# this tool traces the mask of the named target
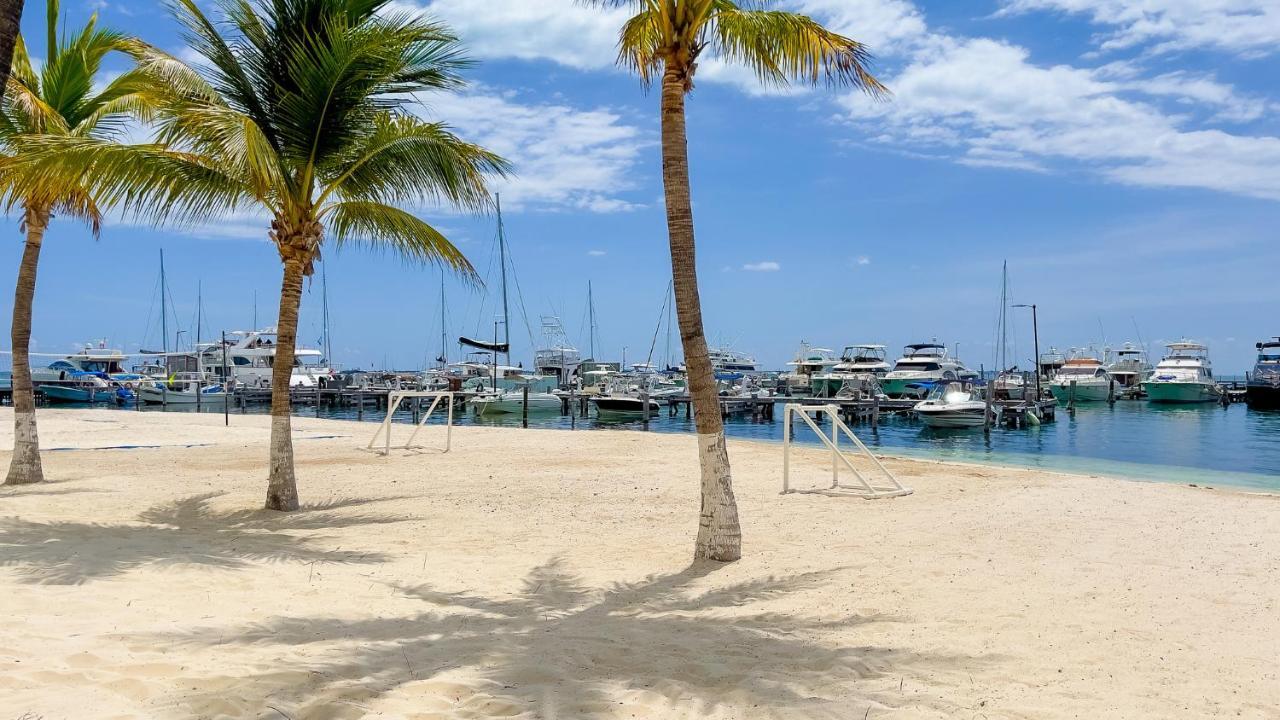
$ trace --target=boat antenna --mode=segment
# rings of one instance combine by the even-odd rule
[[[671,330],[674,301],[673,282],[669,284],[667,308],[666,333],[666,342],[664,354],[665,355],[664,362],[665,368],[672,368],[671,345]]]
[[[497,227],[500,257],[503,312],[504,341],[507,346],[507,364],[510,365],[511,356],[510,349],[509,313],[506,262],[506,249],[504,225],[502,217],[500,198],[500,194],[495,193],[495,202],[497,217]],[[495,352],[495,366],[497,357]]]
[[[196,348],[197,352],[202,339],[202,316],[203,312],[202,299],[202,280],[198,278],[198,291],[196,329]]]
[[[595,345],[597,328],[593,296],[592,282],[589,279],[588,283],[589,341],[589,346],[590,356],[593,361],[596,359]]]
[[[259,328],[258,323],[258,316],[257,295],[256,288],[253,292],[253,324],[252,329],[256,331]]]

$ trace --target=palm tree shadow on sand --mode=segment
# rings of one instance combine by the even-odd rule
[[[327,549],[320,544],[326,539],[315,532],[290,533],[399,522],[405,518],[389,515],[337,512],[344,509],[395,498],[333,500],[302,507],[310,512],[283,514],[260,510],[213,511],[208,502],[223,493],[206,493],[151,507],[138,515],[137,524],[100,524],[65,521],[38,522],[15,518],[0,518],[0,567],[12,568],[25,583],[76,584],[112,577],[149,565],[194,565],[233,570],[262,562],[327,563],[377,563],[387,559],[381,553]]]
[[[202,678],[222,691],[180,697],[174,710],[181,715],[278,713],[286,717],[362,718],[380,698],[431,716],[570,718],[613,717],[623,704],[658,708],[657,717],[702,717],[723,704],[751,717],[788,716],[845,718],[905,702],[899,677],[935,677],[939,673],[963,673],[987,662],[986,658],[934,655],[874,646],[841,647],[821,637],[872,623],[908,621],[883,615],[807,619],[771,612],[742,613],[741,608],[821,585],[831,572],[754,580],[695,594],[690,585],[721,566],[702,562],[681,571],[599,589],[588,588],[556,558],[530,571],[518,595],[497,599],[421,586],[398,588],[406,597],[422,601],[431,608],[409,615],[354,620],[332,617],[278,618],[236,629],[205,628],[182,634],[147,638],[147,643],[174,643],[219,651],[238,664],[230,644],[268,648],[277,659],[304,646],[310,660],[254,676]],[[944,705],[936,694],[911,696],[912,705]],[[376,708],[393,715],[402,706]]]

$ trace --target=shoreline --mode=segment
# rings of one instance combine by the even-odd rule
[[[14,717],[80,718],[85,710],[119,718],[268,717],[276,710],[290,717],[586,718],[876,718],[1267,717],[1280,700],[1273,655],[1257,648],[1280,647],[1280,590],[1272,576],[1280,561],[1280,507],[1274,495],[1063,473],[889,457],[885,462],[915,494],[872,502],[828,492],[781,495],[781,454],[776,444],[730,439],[735,486],[743,524],[744,558],[728,565],[689,565],[697,516],[696,437],[671,433],[512,432],[517,428],[455,427],[452,452],[440,454],[441,427],[426,428],[420,451],[365,452],[374,423],[294,418],[301,513],[263,512],[270,416],[243,416],[226,429],[218,415],[73,410],[41,413],[41,440],[48,446],[160,445],[142,452],[70,450],[45,454],[46,485],[0,488],[0,588],[20,626],[0,641],[0,693]],[[801,446],[793,452],[794,484],[821,488],[830,482],[830,453]],[[11,434],[12,412],[0,411],[0,426]]]

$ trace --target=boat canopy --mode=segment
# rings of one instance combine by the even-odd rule
[[[497,343],[474,340],[463,336],[459,338],[459,343],[471,347],[491,352],[505,353],[509,352],[509,343]]]

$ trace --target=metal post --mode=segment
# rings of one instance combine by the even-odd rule
[[[640,393],[640,398],[643,409],[643,428],[648,431],[649,428],[650,411],[649,400],[649,396],[647,390],[642,390]]]
[[[838,447],[839,435],[836,422],[835,417],[839,412],[839,407],[835,405],[827,405],[828,411],[832,418],[831,426],[832,472],[832,489],[838,487],[838,474],[839,452]]]
[[[783,487],[782,494],[789,493],[789,477],[791,425],[792,405],[786,404],[784,409],[783,478]]]

